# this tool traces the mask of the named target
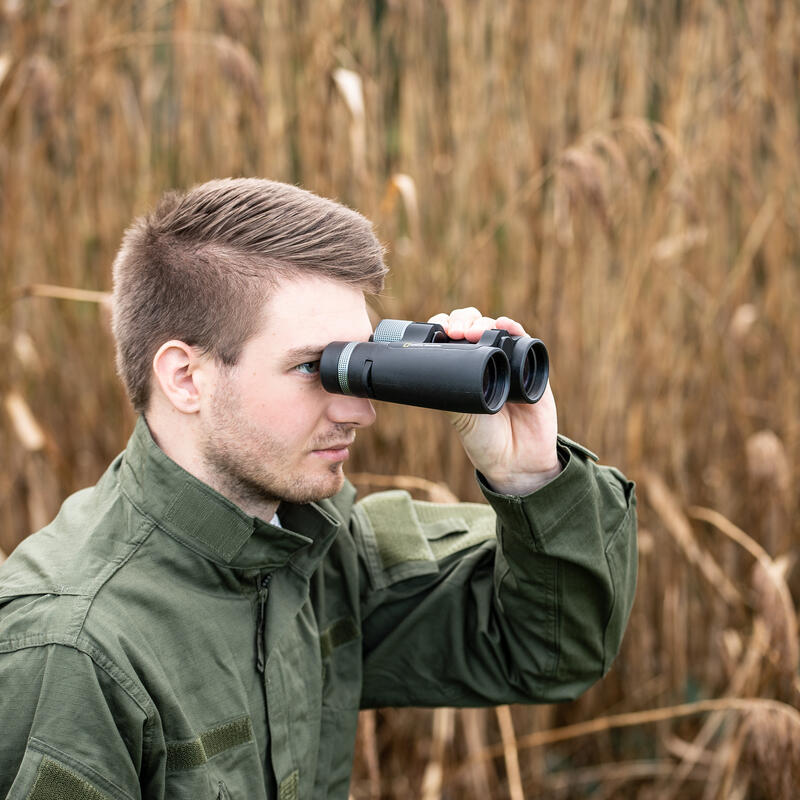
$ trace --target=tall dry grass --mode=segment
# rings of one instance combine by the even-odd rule
[[[294,182],[352,205],[374,220],[394,271],[377,314],[415,318],[465,303],[519,318],[549,344],[562,428],[640,482],[641,557],[638,597],[623,650],[610,675],[578,701],[563,706],[464,711],[384,711],[364,714],[352,787],[354,798],[592,797],[693,798],[792,797],[800,780],[798,693],[798,476],[800,457],[800,237],[800,6],[788,0],[576,3],[547,0],[371,0],[179,0],[173,1],[7,0],[0,6],[0,344],[0,449],[0,552],[51,518],[65,494],[93,482],[125,441],[134,420],[114,374],[103,292],[109,290],[109,266],[125,225],[165,189],[226,175],[263,175]],[[382,486],[393,473],[424,478],[469,500],[477,497],[470,471],[444,420],[431,412],[385,407],[372,434],[363,436],[352,465],[364,489]],[[429,495],[431,485],[411,480],[413,491]]]

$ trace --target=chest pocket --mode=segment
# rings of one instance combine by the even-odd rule
[[[238,775],[258,775],[260,771],[255,748],[251,721],[249,716],[244,716],[210,729],[191,740],[167,742],[167,773],[166,784],[167,796],[179,800],[201,800],[206,797],[212,800],[227,800],[238,797],[256,797],[263,793],[263,787],[236,785]],[[250,763],[250,769],[243,769],[243,764]]]

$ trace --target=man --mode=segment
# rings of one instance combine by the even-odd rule
[[[442,506],[412,501],[404,492],[377,493],[356,504],[341,470],[357,431],[375,420],[369,400],[325,393],[318,378],[319,354],[330,340],[366,340],[371,331],[363,293],[380,291],[385,270],[380,246],[363,216],[291,186],[260,180],[223,180],[165,197],[155,212],[131,226],[114,263],[113,321],[120,372],[140,417],[129,444],[96,485],[69,498],[52,524],[21,544],[0,571],[0,794],[10,798],[103,800],[107,798],[347,798],[358,708],[392,705],[453,706],[556,701],[574,697],[604,674],[618,649],[632,602],[635,579],[635,504],[632,486],[616,470],[598,467],[589,451],[557,436],[555,404],[550,389],[536,406],[507,406],[495,416],[454,415],[454,423],[489,503]],[[482,330],[497,326],[522,335],[519,323],[462,309],[433,317],[455,338],[478,339]]]

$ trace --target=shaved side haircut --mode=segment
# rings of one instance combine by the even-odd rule
[[[369,293],[380,293],[386,272],[382,249],[367,218],[345,206],[294,186],[264,179],[218,179],[195,187],[183,193],[167,192],[152,212],[135,220],[125,233],[113,267],[112,326],[117,348],[117,367],[135,410],[143,414],[150,401],[152,361],[161,344],[174,338],[197,347],[227,366],[235,365],[246,342],[263,324],[262,309],[277,281],[301,274],[338,280]]]

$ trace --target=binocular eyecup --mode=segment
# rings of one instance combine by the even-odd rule
[[[540,399],[546,387],[549,373],[549,357],[542,341],[525,336],[513,336],[502,330],[485,331],[477,343],[449,339],[441,325],[400,320],[381,320],[368,342],[332,342],[323,351],[320,364],[320,374],[323,387],[330,392],[428,408],[478,414],[495,414],[506,402],[535,403]]]

